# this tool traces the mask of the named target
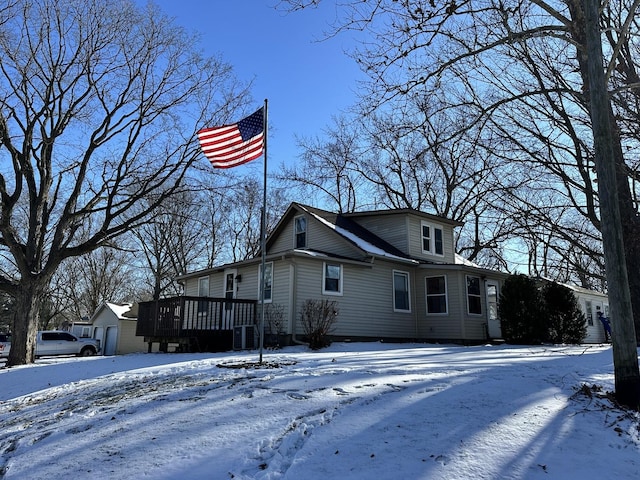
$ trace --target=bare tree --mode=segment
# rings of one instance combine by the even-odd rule
[[[222,233],[227,252],[230,256],[229,260],[235,262],[245,260],[257,256],[260,251],[261,227],[261,220],[263,189],[262,182],[250,176],[236,178],[234,183],[229,184],[226,189],[224,210],[225,214],[222,220]],[[272,189],[268,194],[266,218],[266,235],[270,232],[285,208],[285,200],[281,191]]]
[[[138,296],[134,286],[138,284],[138,273],[134,267],[132,252],[121,248],[109,247],[102,247],[79,257],[73,257],[63,262],[52,279],[51,295],[59,298],[60,312],[68,323],[90,317],[103,302],[120,302],[129,301]]]
[[[140,254],[144,268],[148,274],[146,279],[152,299],[158,299],[164,296],[178,295],[181,291],[181,287],[176,283],[176,277],[187,272],[202,255],[207,243],[203,241],[206,232],[203,220],[207,220],[201,211],[200,206],[197,200],[198,191],[182,192],[167,198],[156,210],[153,218],[132,232],[137,241],[137,250]]]
[[[361,124],[354,122],[350,122],[344,117],[338,117],[334,119],[335,125],[327,128],[323,133],[324,138],[304,138],[298,140],[298,145],[302,150],[300,161],[289,167],[283,165],[280,172],[276,177],[280,180],[290,182],[298,186],[300,192],[304,198],[316,197],[318,202],[331,204],[331,207],[339,212],[351,212],[362,205],[362,200],[367,194],[362,190],[367,188],[358,170],[358,166],[363,155],[363,140],[359,134]],[[322,193],[321,198],[317,198],[318,192]]]
[[[0,156],[3,166],[0,172],[0,228],[2,255],[7,259],[0,274],[0,289],[16,298],[12,346],[8,366],[33,362],[38,305],[62,261],[113,243],[117,237],[143,223],[164,198],[179,190],[187,169],[200,157],[194,132],[205,123],[225,121],[246,99],[246,91],[238,90],[228,66],[216,59],[206,59],[194,52],[194,39],[175,26],[151,4],[141,10],[132,1],[102,2],[95,0],[25,0],[0,11]],[[142,205],[140,199],[153,197],[155,201]]]

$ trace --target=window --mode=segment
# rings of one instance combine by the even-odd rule
[[[394,271],[393,274],[394,304],[394,311],[410,312],[409,281],[409,274],[406,272],[398,271]]]
[[[593,315],[593,311],[592,302],[588,300],[585,302],[586,312],[587,322],[589,326],[593,326],[594,324]]]
[[[265,263],[265,271],[264,282],[265,286],[264,295],[264,299],[265,303],[272,302],[272,294],[273,272],[273,262]],[[260,286],[262,270],[262,266],[260,264],[258,272],[259,275],[258,280],[258,297],[260,301],[262,297],[260,294]]]
[[[422,236],[422,249],[423,253],[442,256],[444,255],[443,242],[443,231],[441,227],[430,224],[426,222],[421,222]]]
[[[231,271],[225,274],[224,293],[224,297],[227,299],[235,299],[235,281],[236,271]],[[225,310],[230,312],[233,308],[233,302],[225,302]]]
[[[198,297],[209,297],[209,277],[202,277],[198,279]],[[198,312],[201,313],[206,312],[208,302],[205,300],[199,300],[198,303]]]
[[[426,287],[427,309],[427,314],[447,314],[448,312],[446,276],[434,276],[426,278]]]
[[[198,296],[203,297],[208,297],[209,295],[209,277],[202,277],[198,279]]]
[[[305,216],[295,217],[294,223],[295,235],[295,248],[306,248],[306,244],[307,222]]]
[[[334,264],[324,263],[323,274],[323,294],[336,295],[342,295],[342,266],[339,264]]]
[[[480,287],[480,278],[473,276],[467,276],[466,279],[467,287],[468,313],[471,314],[478,315],[482,314],[481,302]]]

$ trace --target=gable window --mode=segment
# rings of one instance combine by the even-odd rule
[[[481,302],[480,287],[480,278],[475,276],[466,276],[467,292],[467,296],[468,314],[482,314]]]
[[[272,301],[272,295],[273,273],[273,262],[269,262],[265,264],[264,289],[264,300],[266,304]],[[262,299],[260,288],[262,270],[262,266],[260,264],[258,271],[258,286],[259,284],[258,291],[259,296],[258,297],[259,301]]]
[[[336,295],[342,295],[342,265],[338,264],[325,263],[323,265],[323,294]]]
[[[422,221],[421,223],[422,243],[422,249],[423,253],[442,256],[444,255],[443,240],[443,231],[441,227]]]
[[[426,277],[426,290],[427,312],[429,314],[448,314],[447,289],[446,275],[439,276]]]
[[[410,312],[409,279],[409,275],[407,272],[397,271],[393,270],[394,307],[394,311]]]
[[[305,216],[299,216],[294,218],[295,242],[295,248],[306,248],[307,244],[307,221]]]

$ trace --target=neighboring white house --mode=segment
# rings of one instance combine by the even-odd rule
[[[608,296],[606,294],[571,285],[565,285],[573,291],[580,306],[587,319],[587,334],[583,343],[601,343],[605,341],[605,335],[604,328],[597,314],[601,311],[605,317],[610,317],[609,312]],[[608,318],[611,321],[612,329],[615,328],[615,319]]]
[[[139,352],[148,352],[148,346],[141,337],[136,337],[137,304],[125,304],[121,305],[112,303],[105,302],[97,308],[89,321],[92,333],[91,334],[92,338],[99,339],[103,355],[116,355]]]

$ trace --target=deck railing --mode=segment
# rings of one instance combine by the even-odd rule
[[[183,338],[195,336],[199,332],[232,331],[233,327],[245,325],[255,325],[257,300],[244,300],[220,298],[183,296],[161,299],[155,301],[141,302],[139,306],[136,335],[148,337]]]

